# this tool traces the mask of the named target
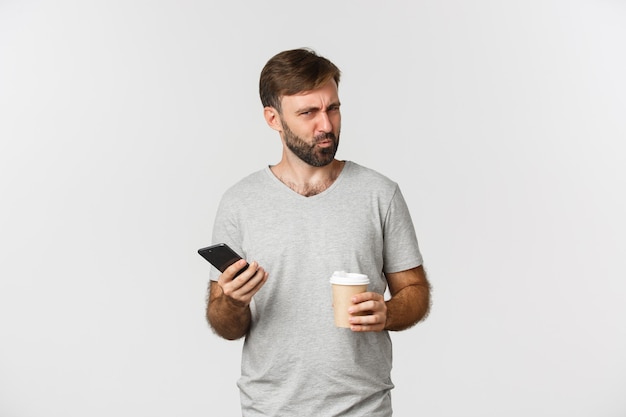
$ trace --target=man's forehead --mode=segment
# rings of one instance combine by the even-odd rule
[[[322,99],[323,101],[338,102],[338,91],[336,83],[332,80],[320,87],[312,90],[308,90],[289,95],[284,95],[280,97],[281,103],[290,102],[298,103],[296,102],[318,101]]]

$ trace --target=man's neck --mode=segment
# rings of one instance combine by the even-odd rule
[[[328,165],[321,167],[315,167],[302,163],[290,163],[284,159],[275,166],[269,167],[277,178],[295,192],[306,197],[317,195],[329,188],[339,176],[345,164],[345,161],[334,160]]]

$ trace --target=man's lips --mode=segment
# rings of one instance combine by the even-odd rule
[[[316,138],[316,144],[321,147],[326,147],[333,146],[335,142],[335,138],[334,134],[330,133],[327,134],[320,137]]]

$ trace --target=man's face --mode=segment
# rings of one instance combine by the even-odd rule
[[[327,165],[333,161],[338,148],[341,125],[340,105],[336,83],[332,80],[320,88],[295,95],[283,97],[281,102],[282,108],[281,116],[282,136],[288,149],[303,161],[312,166],[319,167]]]

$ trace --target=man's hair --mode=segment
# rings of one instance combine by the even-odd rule
[[[267,62],[261,73],[259,85],[259,90],[261,101],[264,107],[273,107],[281,112],[281,101],[282,96],[295,94],[315,89],[322,86],[332,79],[339,85],[340,75],[340,70],[329,60],[316,54],[313,50],[301,48],[278,53]]]

